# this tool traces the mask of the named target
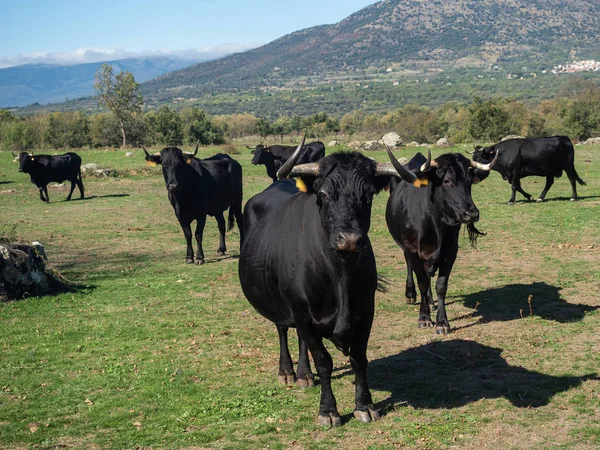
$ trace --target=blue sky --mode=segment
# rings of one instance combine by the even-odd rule
[[[94,51],[86,56],[85,50],[99,50],[103,52],[113,52],[118,49],[115,55],[140,53],[214,49],[220,51],[243,49],[269,42],[290,32],[320,24],[334,23],[370,4],[376,0],[306,0],[291,2],[279,0],[105,0],[2,0],[0,6],[0,67],[13,64],[27,55],[41,57],[48,54],[61,55],[67,63],[69,57],[80,58],[93,57]]]

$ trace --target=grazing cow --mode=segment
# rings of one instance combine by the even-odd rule
[[[233,228],[234,217],[240,231],[240,242],[244,240],[244,233],[242,215],[242,169],[240,164],[227,155],[218,154],[203,160],[195,158],[198,150],[198,145],[193,154],[183,152],[177,147],[168,147],[151,156],[144,147],[145,158],[150,165],[161,165],[170,203],[181,226],[187,243],[186,263],[194,263],[192,240],[191,221],[196,220],[195,236],[197,243],[196,264],[203,264],[205,260],[202,245],[202,237],[207,214],[216,218],[220,234],[220,243],[217,253],[217,257],[226,254],[225,234],[226,230],[223,212],[229,207],[228,230]]]
[[[240,252],[239,277],[243,293],[257,311],[276,325],[280,341],[279,379],[285,383],[293,381],[296,376],[287,345],[287,332],[290,327],[296,328],[299,340],[298,385],[302,388],[313,384],[307,349],[311,352],[322,386],[318,423],[327,426],[339,426],[341,421],[331,387],[332,359],[321,340],[327,338],[350,359],[356,378],[356,400],[355,417],[364,422],[378,419],[379,415],[373,404],[366,377],[367,363],[366,350],[373,318],[377,275],[374,254],[367,234],[370,226],[372,197],[388,184],[390,176],[399,176],[390,163],[379,164],[357,152],[332,154],[316,163],[296,165],[304,140],[278,172],[278,178],[299,177],[295,183],[291,180],[278,181],[248,201],[244,211],[245,240]],[[400,173],[412,181],[417,176],[401,167]]]
[[[397,244],[403,249],[407,267],[406,297],[409,303],[415,303],[416,293],[412,272],[416,272],[421,298],[420,311],[418,323],[419,327],[429,327],[433,325],[430,315],[430,307],[433,303],[431,291],[431,277],[439,270],[436,286],[438,298],[438,308],[436,322],[436,334],[447,334],[450,328],[445,309],[445,300],[450,273],[457,255],[459,232],[462,224],[467,224],[472,245],[479,234],[473,223],[479,220],[479,212],[471,198],[471,186],[476,176],[480,177],[482,172],[489,172],[498,158],[486,165],[471,161],[460,154],[444,154],[432,162],[430,152],[429,157],[419,170],[422,174],[424,187],[416,189],[406,183],[397,183],[392,179],[391,191],[386,210],[386,220],[389,231]],[[388,153],[394,167],[401,167],[389,148]]]
[[[582,185],[586,184],[579,176],[574,166],[574,148],[570,139],[566,136],[554,136],[535,139],[511,139],[486,147],[476,146],[472,156],[474,160],[483,163],[488,163],[498,154],[500,155],[493,169],[500,173],[512,186],[512,194],[508,204],[514,204],[517,190],[528,200],[532,200],[532,196],[524,191],[521,186],[520,179],[529,176],[546,176],[545,186],[537,201],[543,202],[548,191],[554,183],[554,178],[560,177],[564,169],[569,179],[572,187],[572,194],[571,201],[575,201],[577,197],[576,181]]]
[[[277,179],[276,173],[293,153],[295,152],[296,146],[287,146],[275,145],[267,147],[258,144],[256,147],[246,147],[252,149],[253,156],[252,165],[265,165],[268,176],[272,178],[274,183]],[[317,162],[325,156],[325,146],[321,141],[316,141],[305,145],[299,159],[298,164]]]
[[[22,152],[18,155],[19,161],[19,172],[29,173],[31,182],[37,186],[40,194],[40,199],[45,202],[49,203],[49,198],[47,189],[47,185],[51,182],[61,183],[68,179],[71,183],[71,188],[66,200],[70,200],[76,185],[79,189],[80,193],[80,198],[84,198],[84,188],[81,175],[81,158],[75,153],[71,152],[61,155],[34,155],[26,152]],[[18,157],[13,152],[13,157]]]

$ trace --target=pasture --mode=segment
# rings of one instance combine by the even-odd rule
[[[278,344],[276,328],[252,309],[242,294],[237,278],[238,229],[228,233],[228,256],[217,258],[218,234],[215,219],[208,218],[204,236],[205,266],[185,265],[185,240],[167,198],[160,167],[146,167],[141,150],[128,159],[123,151],[78,151],[84,161],[117,169],[120,176],[104,179],[84,178],[87,199],[64,202],[69,187],[48,186],[51,204],[43,204],[26,174],[19,174],[9,152],[0,152],[0,232],[16,225],[19,236],[44,243],[52,266],[80,286],[72,293],[0,304],[0,448],[78,448],[370,448],[599,448],[600,444],[600,184],[599,147],[576,146],[576,169],[588,185],[577,187],[582,200],[569,203],[570,185],[565,175],[554,184],[544,204],[528,203],[519,198],[515,206],[506,206],[511,187],[495,171],[472,191],[482,217],[477,227],[488,234],[479,238],[477,250],[470,248],[466,235],[461,237],[459,255],[448,286],[448,315],[453,333],[438,337],[432,329],[417,329],[418,307],[404,301],[405,260],[386,229],[384,214],[388,192],[375,197],[370,235],[384,292],[377,292],[375,318],[369,348],[369,381],[373,397],[384,416],[378,423],[362,424],[352,417],[354,390],[349,361],[328,342],[334,361],[333,387],[344,426],[324,431],[316,425],[320,387],[301,390],[277,384]],[[244,200],[269,186],[264,166],[251,166],[249,150],[233,156],[244,166]],[[526,178],[522,187],[536,197],[544,186],[544,178]],[[396,154],[410,158],[418,149],[404,148]],[[384,151],[368,153],[379,161],[387,161]],[[292,357],[298,357],[295,336],[291,340]],[[199,157],[215,154],[215,148],[201,150]]]

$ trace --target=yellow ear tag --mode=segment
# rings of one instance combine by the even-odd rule
[[[148,167],[149,166],[157,166],[157,163],[153,161],[149,160],[147,162]]]
[[[191,164],[192,160],[192,158],[188,158],[187,160],[186,158],[186,163],[189,164]]]
[[[299,191],[306,193],[307,191],[307,187],[305,183],[301,178],[297,178],[296,181],[296,186]]]
[[[428,178],[425,178],[421,179],[417,178],[413,183],[414,186],[416,187],[427,186],[428,184]]]

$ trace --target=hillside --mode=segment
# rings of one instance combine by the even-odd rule
[[[303,88],[321,84],[350,81],[358,74],[362,76],[394,73],[401,75],[411,70],[436,70],[457,67],[489,67],[495,65],[516,68],[546,69],[574,58],[591,58],[600,56],[600,3],[586,0],[385,0],[367,7],[336,24],[305,29],[285,36],[262,47],[214,61],[202,63],[162,76],[143,85],[143,92],[149,103],[201,97],[207,94],[234,93],[251,89]]]
[[[48,103],[65,101],[66,98],[89,96],[93,91],[94,75],[103,63],[99,62],[66,66],[43,64],[29,64],[0,69],[0,107],[21,106],[37,103]],[[114,67],[116,71],[131,71],[138,82],[147,81],[165,73],[180,69],[196,62],[165,57],[150,57],[148,58],[132,58],[106,62]]]

